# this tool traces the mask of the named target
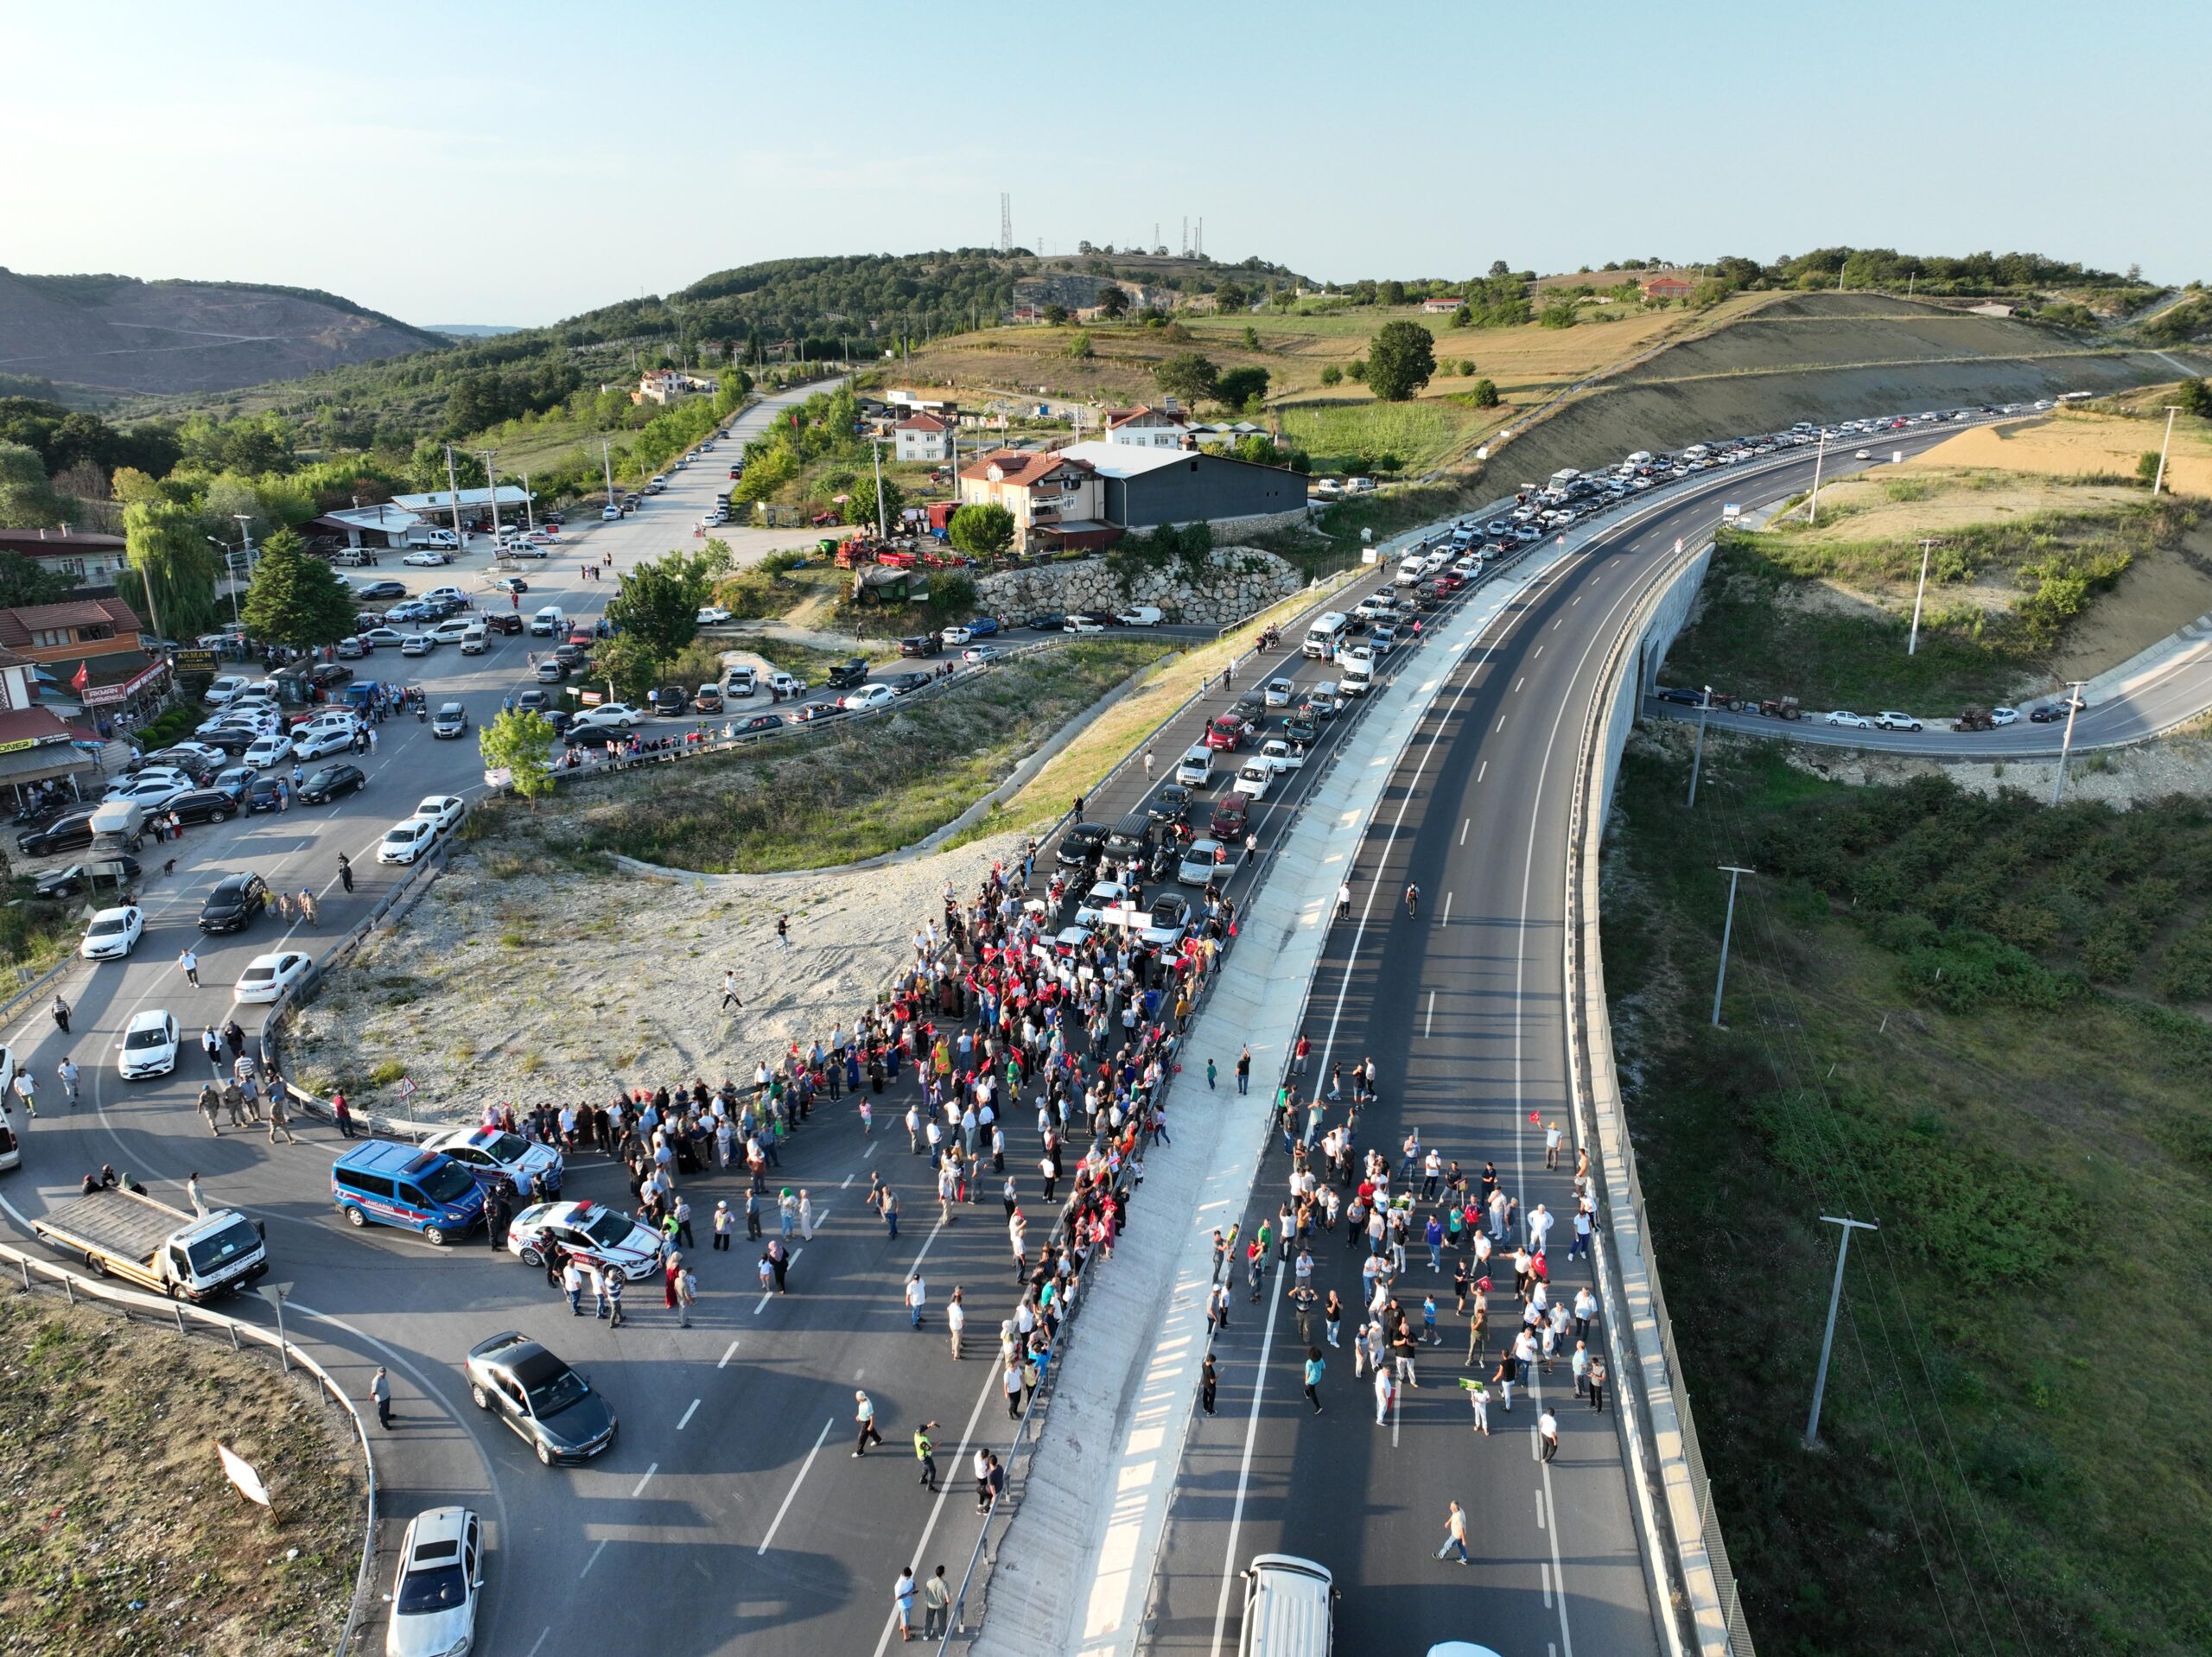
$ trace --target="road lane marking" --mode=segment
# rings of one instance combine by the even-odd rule
[[[814,1445],[806,1457],[797,1476],[793,1480],[761,1543],[756,1550],[756,1557],[765,1555],[798,1490],[830,1432],[836,1425],[836,1418],[833,1416],[825,1424]]]
[[[1436,995],[1436,992],[1433,987],[1429,996],[1424,1030],[1424,1038],[1433,1034],[1433,1020]]]
[[[681,1432],[686,1427],[699,1406],[701,1400],[695,1398],[682,1416],[677,1425],[677,1431]]]
[[[1535,1524],[1540,1530],[1546,1529],[1545,1508],[1543,1494],[1540,1489],[1534,1495]]]
[[[986,1403],[1000,1394],[1000,1377],[995,1366],[987,1364],[985,1378],[959,1444],[948,1463],[956,1469],[965,1465],[975,1439],[976,1425]],[[914,1549],[906,1557],[918,1561],[925,1556],[930,1538],[957,1480],[942,1480],[937,1501],[932,1506],[930,1517]],[[887,1614],[874,1657],[885,1657],[896,1622],[895,1612]]]
[[[726,1367],[739,1349],[739,1342],[733,1339],[716,1367],[718,1370]]]
[[[1452,892],[1446,892],[1442,917],[1442,924],[1448,926],[1452,898]]]
[[[1494,730],[1494,734],[1502,732],[1505,723],[1505,717],[1501,715]]]
[[[1525,686],[1525,675],[1517,680],[1515,688],[1516,695]]]
[[[1255,1444],[1257,1427],[1279,1308],[1284,1297],[1279,1292],[1282,1267],[1277,1261],[1275,1292],[1271,1292],[1260,1362],[1256,1369],[1236,1493],[1227,1538],[1226,1561],[1217,1602],[1210,1657],[1220,1657],[1230,1604],[1230,1584],[1242,1578],[1233,1563],[1237,1557],[1236,1546]]]
[[[1484,759],[1479,763],[1477,781],[1479,784],[1486,772],[1488,760]],[[1463,831],[1463,844],[1464,842],[1464,829]]]
[[[641,1476],[632,1491],[631,1499],[635,1500],[640,1495],[652,1477],[658,1471],[658,1462],[650,1463],[645,1474]]]
[[[848,1174],[841,1184],[840,1189],[842,1190],[849,1188],[856,1176],[853,1174]]]
[[[536,1657],[552,1631],[550,1625],[541,1632],[537,1641],[531,1648],[527,1657]]]
[[[1541,655],[1544,646],[1540,643],[1531,658],[1532,661]]]
[[[609,1539],[602,1538],[578,1574],[578,1580],[588,1573],[607,1546]]]
[[[1540,1561],[1540,1576],[1544,1607],[1548,1610],[1554,1609],[1553,1580],[1551,1568],[1548,1562]]]
[[[1462,832],[1459,841],[1459,846],[1464,847],[1471,821],[1471,817],[1463,820]]]

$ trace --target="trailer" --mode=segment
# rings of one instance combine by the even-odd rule
[[[249,1286],[269,1270],[265,1245],[257,1224],[227,1209],[195,1216],[137,1191],[110,1187],[79,1196],[30,1221],[34,1234],[59,1253],[80,1258],[98,1276],[124,1279],[148,1290],[197,1303]]]

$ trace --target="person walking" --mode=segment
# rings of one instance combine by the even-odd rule
[[[195,1216],[204,1217],[208,1212],[200,1184],[198,1172],[194,1171],[188,1175],[186,1184],[188,1195]]]
[[[1251,1066],[1251,1054],[1248,1045],[1243,1047],[1236,1062],[1236,1071],[1237,1091],[1241,1095],[1249,1094],[1249,1082]]]
[[[718,1201],[712,1219],[712,1249],[718,1252],[728,1252],[734,1220],[726,1198]]]
[[[787,951],[791,949],[788,935],[789,929],[787,914],[779,914],[775,925],[775,930],[780,948]]]
[[[1318,1387],[1325,1368],[1325,1362],[1318,1347],[1309,1346],[1304,1367],[1304,1394],[1313,1406],[1315,1414],[1324,1413],[1318,1394]]]
[[[341,852],[338,856],[337,862],[339,876],[345,892],[350,894],[354,889],[354,879],[352,866],[346,855]]]
[[[331,1101],[332,1110],[336,1127],[343,1138],[349,1140],[354,1138],[354,1127],[348,1104],[341,1090],[334,1090]]]
[[[15,1089],[29,1119],[37,1119],[38,1114],[35,1106],[35,1080],[29,1070],[25,1070],[18,1074],[15,1080]]]
[[[391,1391],[386,1367],[379,1366],[369,1384],[368,1396],[374,1404],[380,1426],[388,1431],[391,1428],[393,1415],[391,1405]]]
[[[856,1443],[852,1456],[855,1459],[861,1457],[871,1444],[880,1445],[883,1441],[875,1424],[876,1408],[865,1391],[856,1390],[855,1394],[855,1403]]]
[[[289,1127],[284,1094],[272,1087],[269,1099],[268,1136],[270,1144],[276,1144],[278,1133],[283,1133],[287,1143],[297,1143]]]
[[[58,994],[54,999],[51,1011],[55,1024],[61,1033],[69,1034],[72,1010],[69,1004]]]
[[[933,1420],[922,1423],[912,1435],[914,1451],[920,1470],[918,1482],[934,1495],[938,1489],[938,1471],[934,1457],[934,1444],[929,1434],[938,1423]]]
[[[79,1070],[73,1060],[66,1056],[57,1067],[57,1079],[71,1108],[74,1108],[79,1100]]]
[[[198,956],[188,945],[179,953],[178,964],[185,975],[189,984],[195,987],[200,987]]]
[[[734,970],[726,970],[723,975],[721,989],[721,1010],[726,1010],[734,1006],[742,1011],[743,1004],[737,993]]]
[[[1436,1558],[1440,1561],[1456,1551],[1459,1562],[1464,1565],[1471,1564],[1466,1547],[1466,1526],[1465,1514],[1456,1500],[1448,1502],[1446,1527],[1447,1533],[1445,1543],[1438,1551]]]
[[[1210,1418],[1216,1413],[1216,1399],[1217,1385],[1217,1376],[1214,1357],[1210,1353],[1204,1358],[1200,1386],[1200,1400],[1203,1413]]]
[[[678,1317],[678,1327],[691,1328],[691,1313],[697,1298],[696,1276],[688,1266],[680,1268],[676,1273],[673,1285]]]
[[[1604,1389],[1606,1379],[1606,1370],[1602,1355],[1596,1355],[1591,1360],[1586,1376],[1586,1382],[1592,1411],[1602,1413],[1604,1407]]]
[[[790,1250],[779,1236],[768,1239],[765,1253],[771,1267],[776,1292],[782,1295],[788,1292],[787,1275],[791,1257]]]
[[[1489,1393],[1486,1383],[1481,1378],[1471,1380],[1462,1379],[1460,1385],[1469,1393],[1473,1418],[1473,1431],[1484,1436],[1490,1436],[1491,1431],[1488,1416]]]
[[[895,1191],[887,1189],[884,1193],[880,1211],[887,1227],[888,1240],[896,1241],[898,1235],[899,1203]]]
[[[571,1256],[562,1267],[560,1281],[562,1288],[567,1298],[574,1317],[581,1317],[581,1299],[584,1284],[584,1276],[575,1260]]]
[[[622,1271],[618,1267],[610,1267],[603,1275],[603,1297],[607,1305],[607,1319],[610,1330],[624,1325],[623,1299],[625,1279]]]
[[[1387,1425],[1390,1407],[1395,1395],[1395,1385],[1389,1368],[1377,1364],[1374,1369],[1373,1388],[1376,1405],[1376,1423],[1378,1426]]]
[[[1536,1425],[1540,1441],[1540,1461],[1548,1463],[1555,1457],[1559,1446],[1559,1426],[1557,1417],[1547,1404],[1541,1411]]]

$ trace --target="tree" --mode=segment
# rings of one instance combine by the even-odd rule
[[[671,658],[696,635],[696,613],[709,599],[717,574],[716,561],[702,554],[674,551],[640,565],[622,578],[617,593],[606,606],[606,615],[618,630],[618,638],[627,638],[644,647],[657,663]],[[872,517],[873,498],[868,504]]]
[[[617,698],[634,703],[641,702],[658,685],[664,663],[677,652],[661,652],[646,638],[635,632],[623,632],[599,644],[591,655],[587,680],[611,686]]]
[[[538,797],[550,791],[554,778],[550,758],[556,733],[550,722],[533,709],[505,709],[490,725],[480,727],[479,750],[487,769],[506,769],[514,790],[531,802],[533,811]]]
[[[2182,382],[2178,390],[2177,403],[2187,413],[2198,418],[2212,418],[2212,380],[2197,378]]]
[[[1488,275],[1491,279],[1494,280],[1509,277],[1510,274],[1510,268],[1503,259],[1493,261],[1488,270]]]
[[[1249,350],[1257,352],[1264,349],[1256,327],[1248,325],[1243,330],[1242,338],[1244,346]]]
[[[2158,451],[2145,451],[2140,454],[2135,470],[2135,475],[2138,479],[2147,484],[2152,482],[2158,475],[2162,458]]]
[[[151,625],[181,639],[210,630],[215,620],[214,585],[219,554],[207,542],[199,516],[188,506],[164,500],[134,502],[124,509],[124,526],[128,581],[118,581],[122,596],[141,610]]]
[[[988,558],[1003,555],[1012,544],[1016,527],[1012,515],[1003,505],[988,502],[966,504],[953,513],[946,527],[950,545],[972,557]]]
[[[1065,352],[1070,359],[1079,361],[1090,359],[1094,353],[1092,337],[1087,330],[1077,330],[1070,339]]]
[[[1495,382],[1487,377],[1478,380],[1472,390],[1476,406],[1479,408],[1491,408],[1498,405],[1499,398]]]
[[[69,578],[45,568],[34,560],[10,552],[0,554],[0,607],[13,608],[65,601],[75,585]]]
[[[1404,282],[1392,279],[1382,282],[1378,288],[1377,295],[1379,303],[1386,307],[1402,307],[1407,302],[1407,293]]]
[[[1571,327],[1577,322],[1577,308],[1573,301],[1563,299],[1555,299],[1545,304],[1538,318],[1541,326],[1555,329]]]
[[[271,536],[263,547],[241,608],[242,619],[249,635],[262,641],[308,649],[333,644],[356,631],[356,605],[329,565],[308,554],[304,541],[293,530],[283,530]]]
[[[1154,378],[1163,390],[1189,404],[1215,394],[1219,371],[1212,361],[1195,352],[1184,352],[1164,359],[1154,370]]]
[[[1321,371],[1319,378],[1321,384],[1325,386],[1333,387],[1341,384],[1344,377],[1343,368],[1332,363],[1325,366]]]
[[[1109,319],[1119,318],[1128,310],[1129,302],[1127,293],[1117,285],[1109,283],[1101,288],[1096,294],[1096,304],[1103,314]]]
[[[0,442],[0,526],[13,528],[53,528],[64,522],[62,505],[49,483],[46,465],[36,450],[22,443]]]
[[[1469,306],[1464,303],[1455,309],[1450,317],[1450,326],[1454,328],[1465,328],[1470,326],[1473,320],[1473,313]]]
[[[1058,326],[1064,325],[1069,319],[1069,313],[1065,307],[1058,303],[1051,303],[1045,307],[1042,318],[1048,325]]]
[[[1268,370],[1255,367],[1243,367],[1223,371],[1217,378],[1214,394],[1220,402],[1230,408],[1241,409],[1264,398],[1268,391],[1270,377]]]
[[[1410,400],[1430,380],[1435,371],[1433,335],[1422,326],[1407,320],[1387,323],[1370,341],[1366,380],[1380,399],[1394,402]]]

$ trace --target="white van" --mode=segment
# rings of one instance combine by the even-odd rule
[[[564,637],[567,631],[567,620],[562,608],[556,605],[546,605],[534,613],[530,624],[530,632],[535,636]]]
[[[410,549],[428,549],[448,550],[459,550],[461,540],[453,530],[420,523],[408,530],[404,538],[404,544]]]
[[[1178,763],[1174,777],[1176,784],[1192,789],[1205,788],[1210,784],[1212,778],[1213,751],[1201,743],[1188,749]]]
[[[1331,1571],[1316,1562],[1287,1554],[1256,1554],[1243,1575],[1245,1584],[1238,1657],[1329,1657],[1333,1644],[1333,1609],[1337,1596]]]
[[[1370,648],[1361,645],[1342,655],[1339,659],[1341,672],[1341,691],[1344,695],[1364,695],[1370,689],[1374,673],[1374,656]]]
[[[1341,645],[1348,630],[1348,619],[1344,613],[1332,611],[1322,613],[1310,626],[1302,645],[1302,655],[1313,659],[1326,659],[1332,651]]]

